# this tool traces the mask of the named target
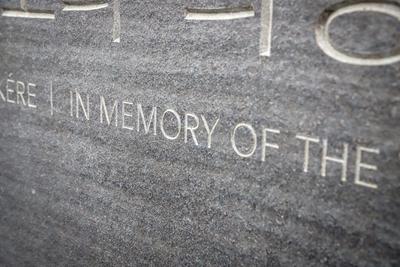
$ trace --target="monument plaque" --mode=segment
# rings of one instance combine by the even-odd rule
[[[0,0],[0,266],[143,266],[237,266],[400,266],[400,1],[308,0],[304,1],[242,0],[91,1],[87,0]]]

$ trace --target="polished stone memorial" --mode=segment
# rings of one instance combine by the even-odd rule
[[[192,0],[100,1],[0,0],[0,266],[7,266],[284,266],[400,266],[400,1],[285,0]]]

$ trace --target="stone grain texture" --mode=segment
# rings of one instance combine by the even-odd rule
[[[56,21],[32,20],[0,17],[0,71],[2,92],[8,77],[37,84],[36,110],[0,101],[0,266],[7,266],[307,266],[400,266],[400,64],[377,67],[365,67],[342,64],[324,55],[315,42],[314,27],[322,11],[337,2],[330,0],[296,0],[274,1],[272,57],[258,57],[261,1],[239,0],[145,0],[139,1],[121,0],[121,43],[112,43],[112,8],[89,12],[61,12],[62,3],[54,1],[31,1],[27,4],[33,9],[50,9],[56,12]],[[182,114],[189,112],[221,121],[211,149],[207,149],[206,135],[202,132],[199,147],[191,141],[185,144],[182,135],[175,141],[166,140],[159,131],[156,137],[101,124],[95,111],[90,121],[70,117],[68,112],[69,90],[77,89],[84,95],[89,93],[95,106],[99,96],[142,104],[147,111],[155,105],[162,111],[170,107]],[[359,52],[388,51],[400,44],[400,24],[393,18],[372,13],[362,13],[344,17],[332,25],[332,38],[344,50]],[[260,135],[262,128],[281,129],[281,134],[272,140],[280,144],[280,150],[270,150],[266,162],[260,160],[260,147],[251,159],[242,159],[231,149],[230,136],[233,125],[243,121],[250,122]],[[349,143],[348,182],[340,182],[340,166],[330,163],[327,177],[320,176],[320,145],[312,146],[309,173],[302,172],[303,146],[294,136],[298,133],[329,139],[329,154],[340,156],[343,143]],[[229,7],[250,4],[257,10],[255,18],[216,22],[184,21],[185,7]],[[355,144],[380,148],[380,155],[365,158],[380,167],[376,172],[365,172],[366,177],[380,186],[377,190],[354,185]],[[51,81],[54,89],[56,109],[53,117],[49,112],[48,92]],[[19,1],[2,1],[0,7],[18,7]]]

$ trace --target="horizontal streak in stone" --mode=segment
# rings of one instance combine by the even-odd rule
[[[1,14],[2,16],[7,17],[23,18],[42,19],[49,19],[53,20],[56,18],[55,17],[54,13],[46,12],[25,11],[20,10],[3,10],[3,12]]]
[[[108,3],[103,3],[101,4],[96,4],[80,5],[66,4],[62,11],[89,11],[101,9],[108,7]]]
[[[209,9],[187,8],[185,18],[187,20],[228,20],[246,18],[255,16],[255,12],[252,6],[248,6],[246,7],[224,8]]]

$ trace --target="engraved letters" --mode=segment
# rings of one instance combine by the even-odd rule
[[[32,11],[28,9],[28,5],[27,0],[20,0],[20,9],[4,9],[1,15],[5,17],[25,18],[38,19],[47,19],[54,20],[55,18],[54,12],[48,11]]]
[[[400,7],[397,3],[373,2],[349,3],[344,2],[327,9],[321,16],[316,29],[316,39],[319,46],[324,52],[324,53],[338,61],[349,64],[369,66],[375,66],[391,64],[400,61],[400,46],[389,54],[390,55],[381,54],[359,55],[346,53],[338,50],[331,43],[329,32],[329,27],[333,20],[343,15],[355,12],[376,12],[386,14],[395,17],[400,21]]]
[[[190,112],[179,113],[173,108],[162,108],[154,106],[143,106],[141,102],[136,103],[126,100],[113,99],[102,96],[95,97],[89,93],[83,93],[76,89],[68,91],[69,101],[68,112],[69,116],[81,122],[93,123],[94,118],[99,118],[98,123],[107,127],[115,127],[130,131],[132,134],[157,136],[167,141],[179,141],[190,146],[210,149],[221,144],[221,131],[225,137],[230,137],[230,147],[233,151],[232,156],[240,158],[256,160],[262,164],[267,164],[274,161],[279,153],[287,153],[287,139],[282,138],[280,129],[263,128],[257,129],[247,122],[242,122],[229,129],[220,125],[220,118],[207,118],[203,115]],[[300,159],[300,169],[305,173],[312,173],[321,177],[338,175],[334,178],[343,183],[350,183],[372,189],[378,189],[378,184],[375,177],[371,177],[371,171],[378,171],[378,166],[374,163],[372,155],[380,155],[380,150],[356,144],[343,143],[339,145],[334,145],[326,138],[322,139],[299,134],[290,136],[294,143],[299,143],[296,153]],[[0,99],[3,103],[18,106],[23,106],[33,109],[37,108],[36,97],[37,85],[31,82],[25,82],[12,79],[10,75],[0,90]],[[50,88],[50,111],[56,110],[53,101],[53,88],[51,83]],[[349,181],[349,170],[354,172],[354,181]],[[217,135],[217,145],[213,141]],[[318,149],[319,153],[314,152]]]
[[[334,47],[331,42],[329,32],[330,25],[334,19],[346,14],[357,12],[364,12],[368,11],[386,14],[395,17],[400,21],[400,7],[397,3],[385,1],[379,2],[365,1],[359,2],[345,2],[337,4],[325,10],[321,15],[315,30],[316,40],[318,45],[324,53],[334,59],[344,63],[351,64],[369,66],[375,66],[392,64],[400,61],[400,47],[392,51],[389,55],[383,54],[374,54],[366,55],[350,54],[339,50]],[[255,16],[255,12],[252,5],[247,7],[211,8],[202,9],[196,8],[186,8],[185,20],[223,20],[249,18]],[[261,20],[259,48],[261,57],[271,57],[271,52],[273,13],[273,0],[261,0]],[[26,0],[20,0],[20,9],[10,10],[4,9],[1,16],[8,17],[32,18],[41,19],[55,19],[54,12],[45,11],[41,12],[33,11],[29,11]],[[64,5],[63,11],[91,11],[106,8],[110,5],[106,2],[93,3],[85,4],[85,1],[78,4],[64,0]],[[120,0],[114,0],[112,5],[113,11],[112,41],[118,43],[121,41]]]
[[[29,82],[25,82],[17,80],[13,80],[10,76],[6,81],[5,91],[0,90],[0,99],[5,102],[22,106],[25,106],[36,110],[37,106],[35,102],[36,93],[36,88],[37,86],[33,83]]]

